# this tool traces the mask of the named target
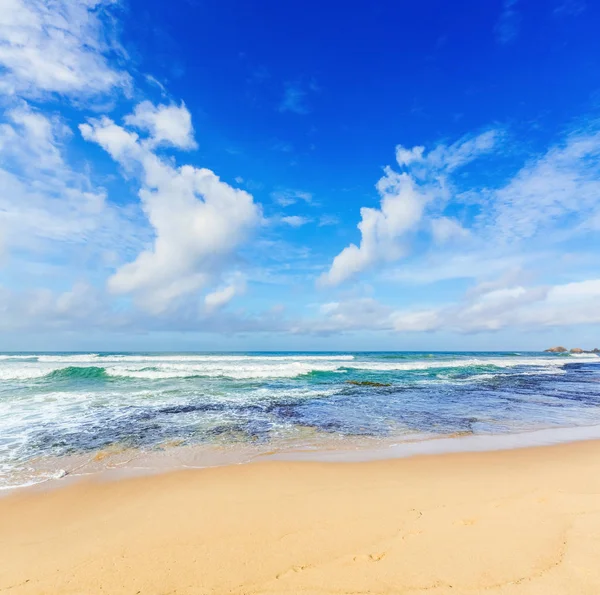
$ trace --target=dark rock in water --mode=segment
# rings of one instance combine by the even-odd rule
[[[561,346],[556,346],[545,350],[545,352],[554,353],[565,353],[568,351],[565,347]]]
[[[359,386],[382,387],[388,387],[392,385],[389,383],[382,383],[370,381],[358,381],[350,380],[345,382],[348,384]]]
[[[580,348],[572,348],[570,351],[570,353],[576,354],[580,354],[584,353],[584,350]]]
[[[600,353],[600,349],[596,348],[595,348],[590,352],[595,353]]]

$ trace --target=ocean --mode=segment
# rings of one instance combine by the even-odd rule
[[[579,356],[538,353],[375,353],[13,353],[0,355],[0,489],[43,482],[53,478],[127,465],[152,466],[152,461],[173,459],[198,466],[247,460],[268,453],[371,449],[438,439],[471,436],[512,435],[555,428],[574,428],[600,425],[600,357],[591,353]]]

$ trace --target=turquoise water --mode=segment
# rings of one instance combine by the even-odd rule
[[[117,354],[0,354],[0,487],[13,486],[25,477],[42,477],[35,468],[45,460],[59,467],[61,457],[90,455],[111,447],[151,451],[168,444],[228,447],[249,445],[266,451],[280,448],[309,447],[355,444],[357,440],[386,443],[451,435],[515,433],[543,428],[600,424],[600,357],[593,355],[580,356],[501,352],[495,353],[377,353]]]

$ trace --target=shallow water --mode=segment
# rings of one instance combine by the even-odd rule
[[[170,354],[0,354],[0,488],[38,482],[70,469],[66,461],[113,460],[122,452],[147,452],[184,446],[216,451],[262,452],[295,449],[341,448],[418,440],[439,436],[509,434],[545,428],[600,425],[600,357],[592,355],[581,356],[500,352],[492,353]]]

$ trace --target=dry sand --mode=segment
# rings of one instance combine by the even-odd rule
[[[110,482],[90,481],[47,492],[26,492],[0,499],[0,593],[19,594],[221,594],[380,594],[384,593],[598,595],[600,591],[600,442],[588,442],[524,450],[421,457],[380,462],[341,464],[271,462],[183,472]]]

